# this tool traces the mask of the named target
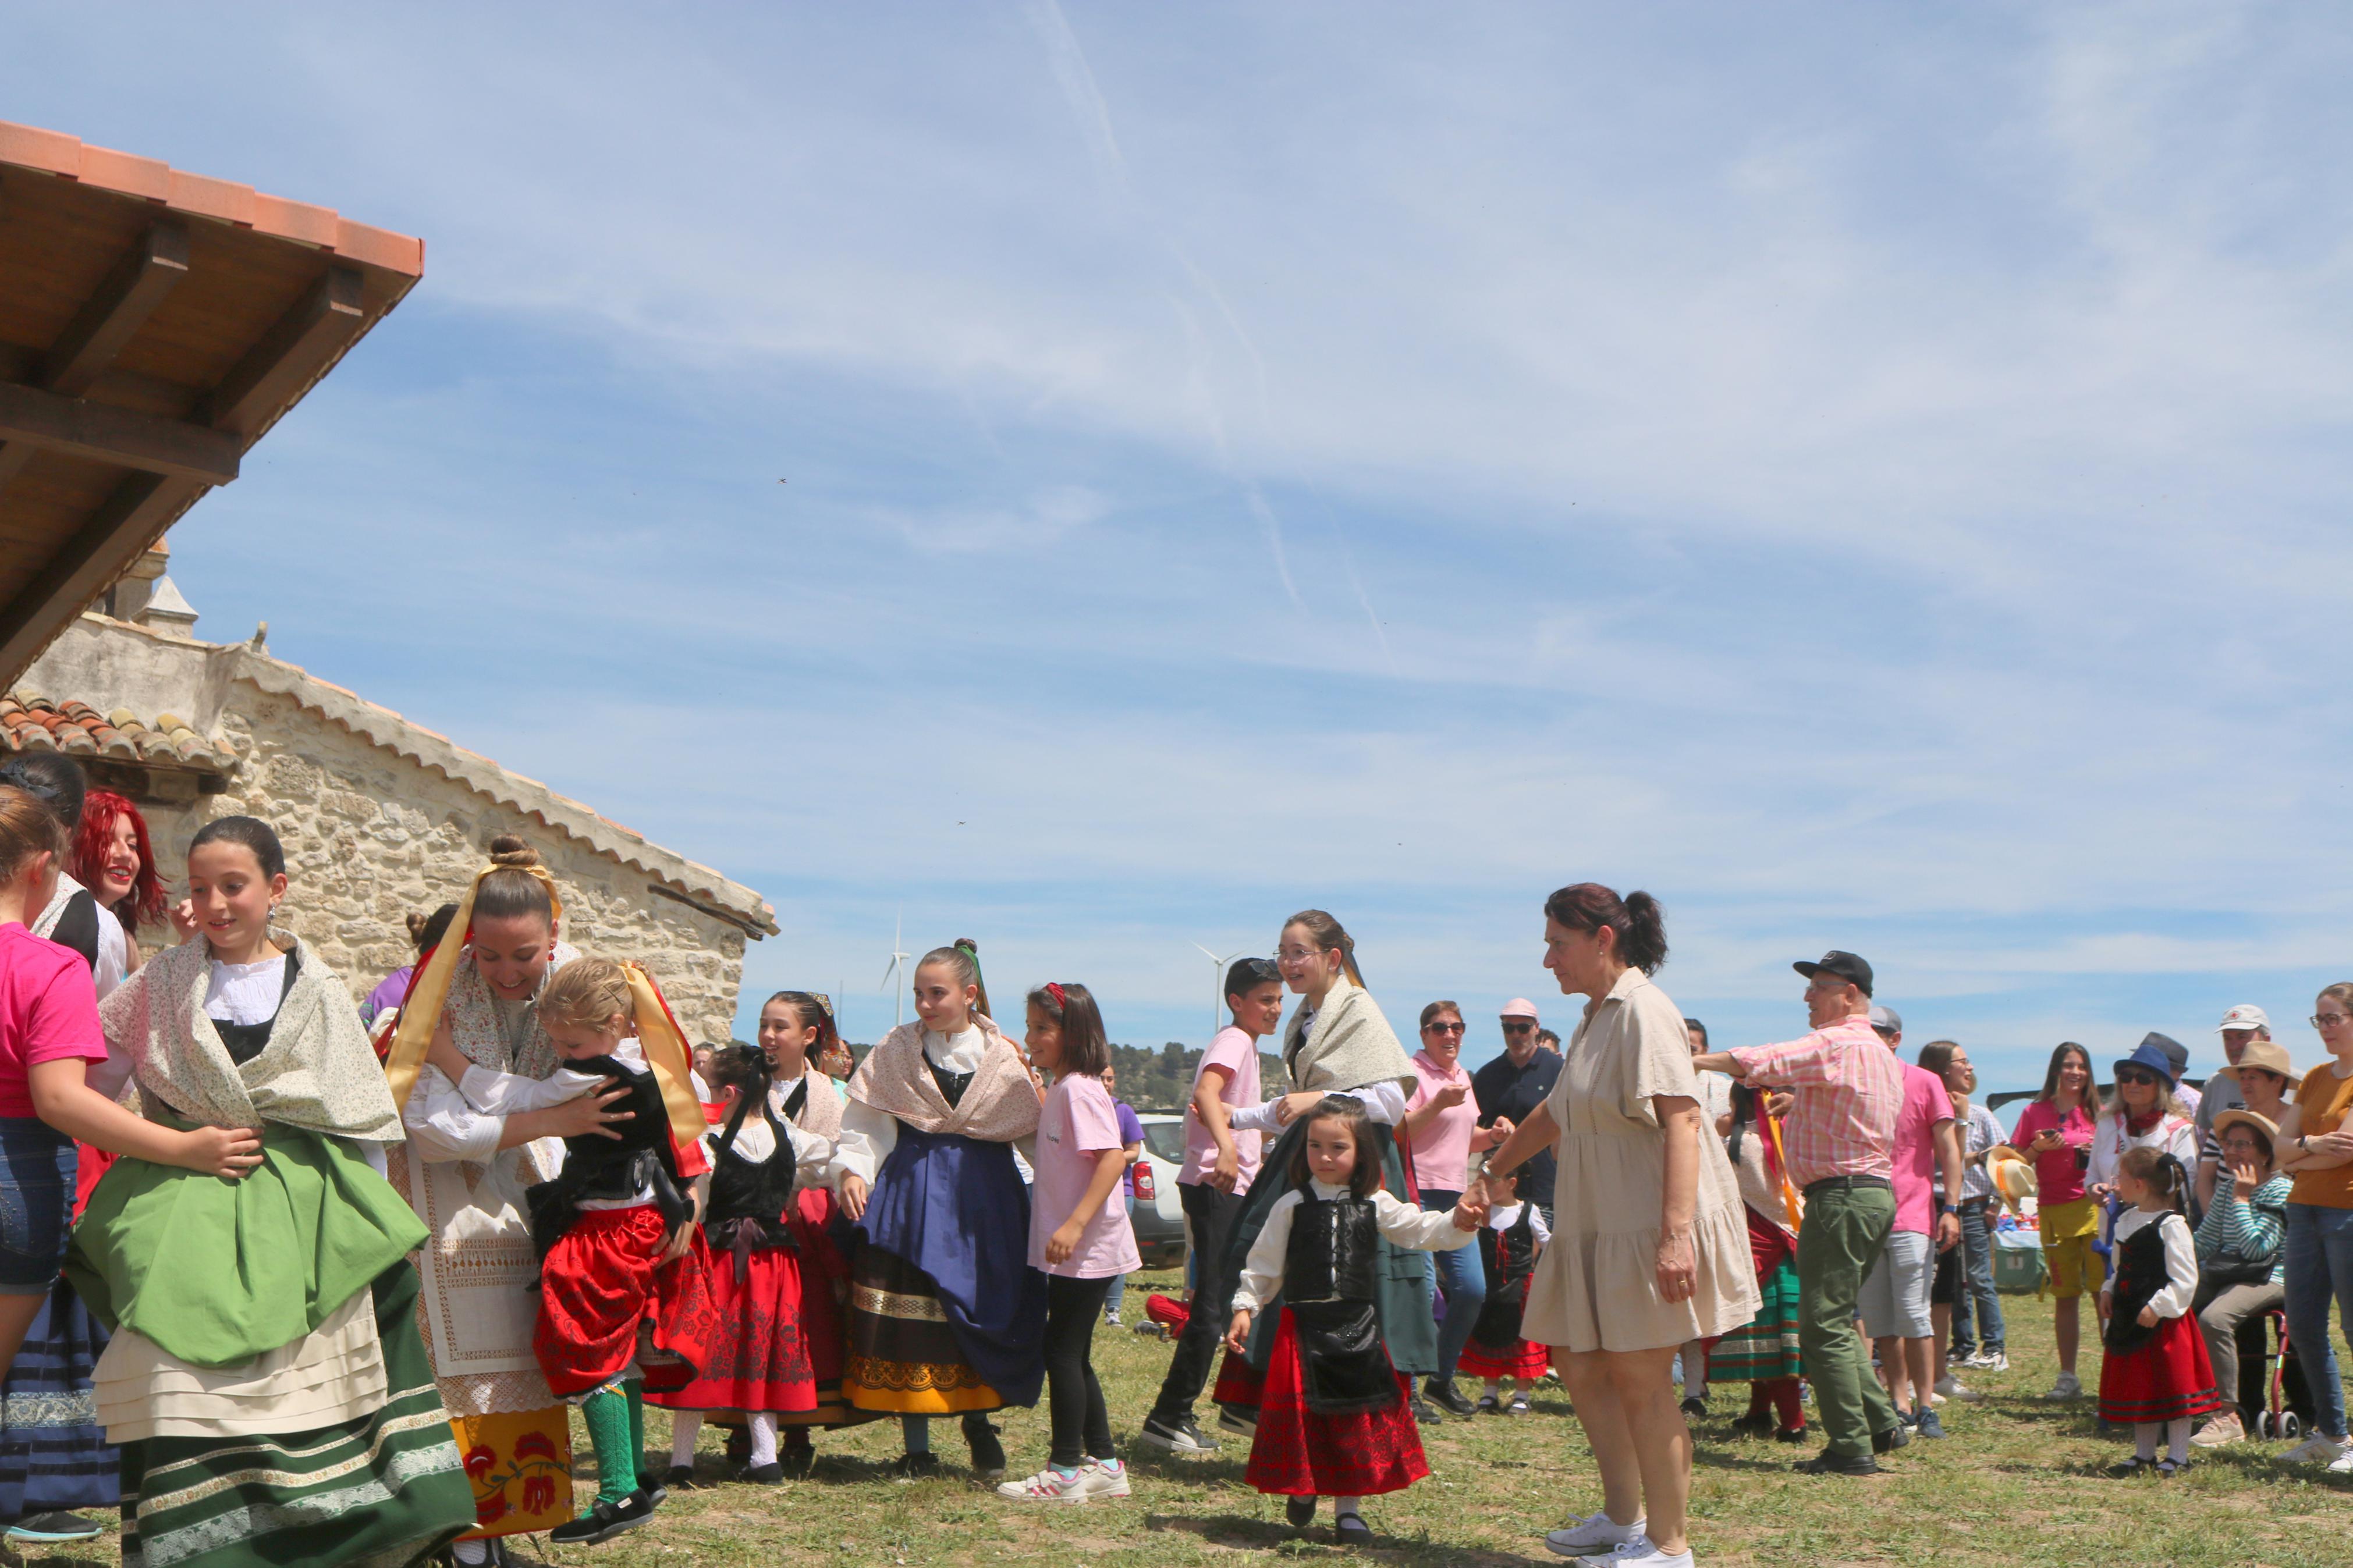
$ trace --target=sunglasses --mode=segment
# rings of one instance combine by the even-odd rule
[[[1533,1023],[1521,1023],[1504,1022],[1502,1026],[1504,1034],[1525,1034],[1533,1032],[1535,1026]]]
[[[2117,1071],[2116,1078],[2117,1084],[2155,1085],[2165,1081],[2157,1075],[2139,1069],[2126,1069]]]
[[[1467,1026],[1461,1021],[1450,1022],[1434,1022],[1425,1026],[1425,1033],[1446,1034],[1463,1034]]]

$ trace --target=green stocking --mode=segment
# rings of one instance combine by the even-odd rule
[[[621,1392],[608,1386],[591,1394],[581,1404],[582,1415],[590,1435],[598,1467],[598,1500],[620,1503],[638,1489],[638,1454],[632,1442],[629,1401]]]
[[[643,1464],[645,1436],[645,1409],[642,1381],[632,1379],[622,1385],[627,1397],[630,1430],[632,1470],[637,1471]],[[658,1478],[647,1477],[639,1473],[637,1483],[640,1489],[649,1489]]]

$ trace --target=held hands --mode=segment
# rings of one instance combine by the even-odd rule
[[[1321,1102],[1324,1096],[1318,1091],[1298,1091],[1282,1096],[1279,1101],[1276,1114],[1278,1124],[1285,1127]]]
[[[838,1196],[839,1205],[847,1218],[854,1224],[861,1220],[868,1203],[870,1189],[866,1181],[853,1173],[844,1172],[839,1180]]]
[[[1676,1303],[1690,1300],[1694,1293],[1696,1268],[1691,1236],[1688,1230],[1662,1232],[1657,1249],[1655,1270],[1656,1286],[1661,1299],[1666,1302]]]
[[[1059,1265],[1067,1261],[1072,1255],[1081,1237],[1083,1226],[1076,1223],[1067,1223],[1048,1237],[1045,1247],[1045,1256],[1049,1265]]]
[[[1246,1309],[1236,1309],[1224,1342],[1226,1347],[1233,1355],[1243,1356],[1247,1354],[1247,1341],[1252,1320],[1252,1312]]]
[[[1475,1234],[1487,1220],[1490,1212],[1482,1181],[1463,1194],[1452,1211],[1453,1224],[1458,1230]]]
[[[177,1163],[189,1170],[229,1180],[242,1179],[261,1163],[261,1130],[258,1128],[226,1128],[205,1126],[193,1129],[184,1134],[183,1153]]]

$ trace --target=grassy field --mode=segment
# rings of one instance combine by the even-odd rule
[[[1109,1568],[1181,1568],[1258,1553],[1306,1562],[1366,1556],[1400,1564],[1561,1563],[1542,1546],[1542,1531],[1599,1505],[1588,1452],[1563,1395],[1540,1390],[1534,1414],[1423,1428],[1433,1476],[1407,1491],[1366,1502],[1377,1545],[1357,1553],[1332,1545],[1327,1527],[1301,1537],[1282,1523],[1281,1500],[1262,1498],[1242,1484],[1243,1444],[1190,1461],[1135,1458],[1133,1499],[1074,1508],[1010,1504],[968,1483],[953,1420],[935,1428],[946,1479],[897,1486],[883,1472],[898,1447],[895,1423],[819,1436],[815,1477],[770,1489],[727,1484],[675,1495],[651,1525],[598,1549],[555,1550],[535,1538],[522,1552],[554,1563],[633,1568],[691,1563],[764,1568],[825,1562],[887,1565],[1014,1563]],[[2266,1456],[2280,1444],[2242,1445],[2198,1458],[2190,1474],[2173,1481],[2106,1479],[2100,1472],[2129,1447],[2096,1436],[2091,1400],[2057,1407],[2038,1399],[2055,1373],[2047,1303],[2008,1297],[2010,1373],[1975,1378],[1988,1403],[1945,1405],[1946,1441],[1915,1443],[1890,1459],[1893,1474],[1866,1479],[1799,1478],[1788,1464],[1813,1450],[1732,1437],[1728,1424],[1746,1408],[1746,1384],[1716,1388],[1708,1417],[1696,1425],[1694,1544],[1703,1563],[1730,1564],[1902,1563],[2263,1568],[2353,1563],[2353,1479],[2280,1468]],[[1166,1345],[1124,1330],[1101,1330],[1094,1352],[1122,1442],[1129,1440],[1166,1366]],[[1018,1474],[1043,1464],[1047,1438],[1043,1408],[1003,1413],[1004,1440]],[[713,1482],[727,1473],[717,1429],[705,1429],[702,1473]],[[56,1559],[113,1563],[111,1538]],[[1131,1319],[1139,1318],[1147,1279],[1167,1289],[1170,1276],[1141,1276],[1130,1285]],[[667,1444],[667,1416],[649,1411],[649,1447]],[[579,1472],[594,1489],[584,1433]]]

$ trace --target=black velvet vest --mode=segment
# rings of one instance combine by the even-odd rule
[[[2138,1323],[2138,1315],[2168,1283],[2160,1219],[2143,1226],[2112,1248],[2116,1265],[2113,1310],[2102,1339],[2107,1350],[2123,1354],[2141,1348],[2154,1339],[2158,1330]]]
[[[714,1249],[745,1252],[757,1248],[792,1245],[784,1217],[794,1198],[797,1168],[786,1126],[769,1107],[766,1095],[744,1092],[719,1141],[704,1225],[707,1237]],[[754,1098],[776,1140],[775,1152],[765,1162],[754,1162],[738,1153],[733,1145]]]
[[[685,1183],[676,1167],[667,1108],[653,1073],[608,1057],[564,1064],[571,1070],[622,1081],[630,1092],[607,1104],[608,1111],[629,1110],[631,1119],[607,1124],[618,1139],[592,1132],[565,1139],[565,1157],[562,1171],[554,1180],[532,1186],[525,1194],[535,1248],[543,1260],[554,1242],[576,1223],[580,1200],[624,1201],[649,1183],[665,1222],[673,1226],[691,1213],[691,1202],[681,1192]],[[592,1096],[606,1091],[601,1086],[586,1091]]]
[[[1320,1201],[1303,1185],[1286,1248],[1282,1300],[1291,1315],[1302,1368],[1303,1394],[1308,1408],[1321,1414],[1345,1414],[1388,1408],[1400,1397],[1396,1375],[1382,1340],[1377,1303],[1379,1237],[1372,1201],[1349,1197]]]
[[[1523,1204],[1520,1218],[1504,1231],[1482,1227],[1478,1242],[1488,1283],[1488,1293],[1470,1337],[1480,1345],[1500,1352],[1515,1349],[1523,1336],[1522,1331],[1527,1287],[1535,1264],[1534,1206]]]

